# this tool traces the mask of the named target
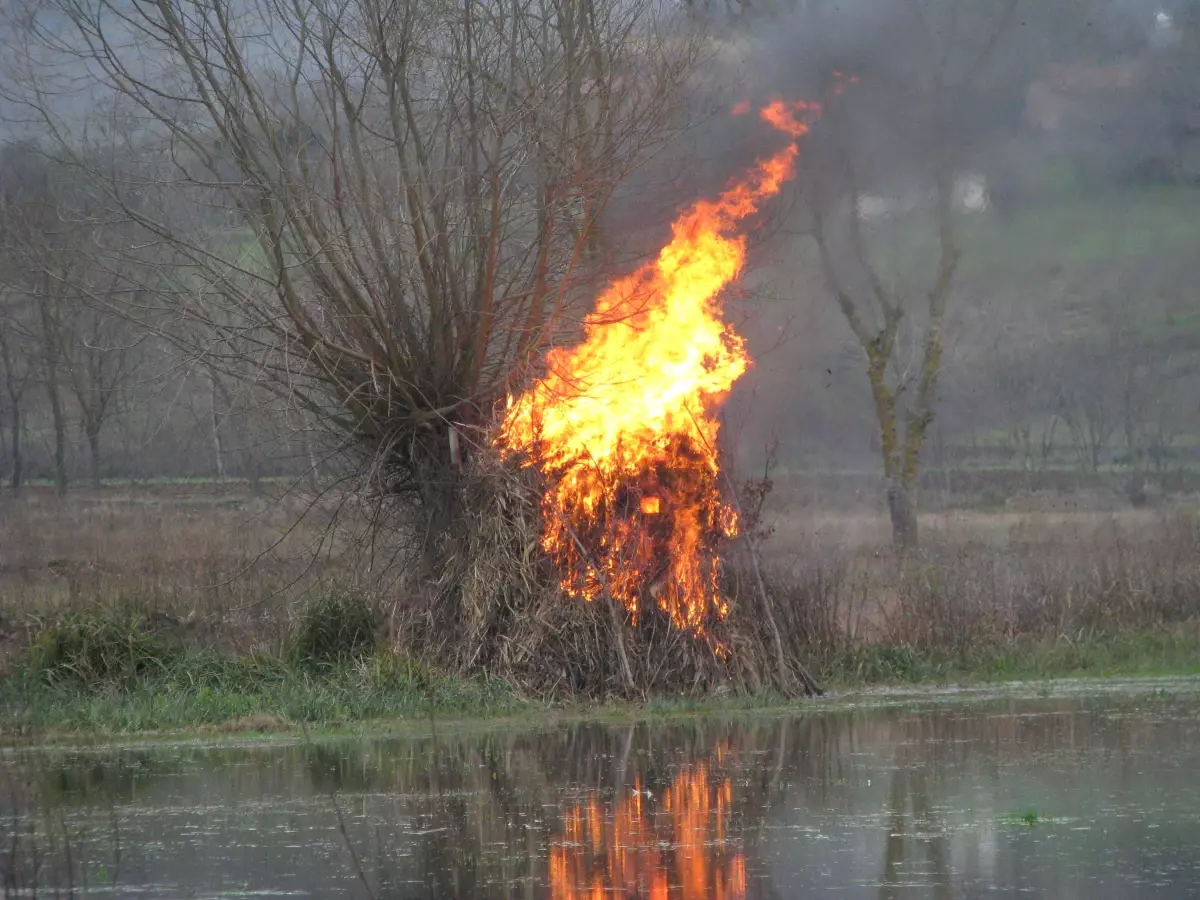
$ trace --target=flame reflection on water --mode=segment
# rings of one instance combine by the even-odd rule
[[[714,777],[704,763],[682,769],[664,792],[645,791],[639,778],[630,792],[607,804],[594,792],[567,810],[562,823],[562,836],[551,845],[548,873],[551,900],[575,900],[620,897],[693,900],[735,900],[746,895],[745,854],[728,839],[728,824],[732,803],[732,789],[728,778]]]

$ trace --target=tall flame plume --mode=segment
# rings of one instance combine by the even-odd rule
[[[721,541],[738,533],[737,513],[722,499],[717,447],[719,405],[750,363],[743,340],[722,317],[719,294],[742,270],[746,253],[745,221],[793,175],[799,140],[819,110],[815,104],[777,100],[761,109],[759,117],[793,139],[784,149],[759,162],[714,199],[699,200],[672,223],[670,240],[653,260],[607,287],[584,323],[584,341],[573,347],[550,350],[544,377],[510,403],[495,440],[502,454],[515,454],[545,475],[543,547],[561,571],[561,587],[570,596],[593,600],[606,594],[630,612],[634,625],[651,599],[675,627],[703,636],[709,624],[726,616],[729,607],[718,589],[718,549]]]

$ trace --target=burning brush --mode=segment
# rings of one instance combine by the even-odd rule
[[[562,589],[570,596],[593,600],[606,594],[626,608],[635,624],[647,603],[655,603],[675,627],[703,637],[729,610],[718,588],[720,544],[738,533],[737,513],[723,500],[719,484],[717,408],[750,363],[742,338],[722,319],[719,292],[741,272],[745,257],[744,222],[794,174],[798,138],[807,132],[807,119],[820,111],[814,104],[775,101],[761,110],[760,117],[794,139],[783,149],[755,166],[714,199],[699,200],[673,222],[671,239],[653,261],[609,285],[584,323],[584,342],[549,352],[546,375],[510,404],[495,440],[503,455],[519,455],[524,465],[537,467],[548,482],[541,504],[544,521],[542,546],[560,569]]]

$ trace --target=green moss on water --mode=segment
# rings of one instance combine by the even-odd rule
[[[1030,808],[1022,812],[1016,812],[1010,813],[1001,818],[1002,823],[1011,826],[1022,826],[1032,828],[1037,826],[1043,819],[1034,808]]]

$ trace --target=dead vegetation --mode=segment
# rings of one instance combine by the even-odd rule
[[[918,677],[915,660],[1000,658],[1025,640],[1069,647],[1101,636],[1195,628],[1200,612],[1200,518],[1192,511],[991,514],[961,511],[925,517],[926,547],[917,555],[898,556],[891,550],[886,516],[781,515],[762,547],[762,589],[744,552],[734,547],[726,562],[725,587],[731,599],[729,617],[712,625],[712,643],[674,629],[663,614],[647,610],[634,629],[624,611],[562,597],[539,545],[536,484],[496,463],[472,481],[470,528],[452,548],[440,582],[427,581],[414,572],[367,572],[360,554],[327,554],[314,565],[310,551],[325,530],[314,521],[296,526],[283,507],[227,489],[199,486],[166,497],[150,489],[74,498],[64,507],[33,494],[0,516],[0,618],[7,660],[22,656],[47,622],[76,623],[74,638],[105,637],[82,622],[81,613],[108,611],[94,620],[137,625],[160,641],[241,656],[259,651],[286,659],[299,655],[329,664],[371,652],[376,640],[441,675],[492,678],[529,697],[558,699],[800,691],[798,663],[807,664],[818,677],[843,681]],[[110,659],[81,652],[90,665],[107,666]],[[775,629],[763,614],[763,592],[772,610]],[[774,632],[778,630],[785,668],[781,674]]]
[[[509,680],[538,695],[577,697],[708,692],[723,685],[748,694],[770,688],[790,692],[798,687],[791,672],[778,666],[769,634],[762,634],[752,607],[736,596],[726,620],[711,623],[711,635],[701,638],[672,626],[668,617],[647,597],[635,628],[627,611],[608,596],[589,602],[564,598],[553,569],[540,548],[539,494],[531,474],[488,461],[472,482],[471,512],[464,536],[439,582],[396,616],[396,639],[403,647],[420,647],[439,664],[466,675],[482,670]]]
[[[1123,635],[1193,631],[1200,618],[1200,517],[1192,509],[1154,514],[1141,512],[1073,514],[1035,513],[1020,515],[957,513],[927,516],[927,545],[918,556],[898,556],[864,536],[886,539],[887,525],[865,516],[841,518],[842,529],[831,528],[825,519],[803,550],[784,552],[778,543],[770,562],[775,588],[789,597],[777,604],[788,616],[783,632],[822,662],[826,671],[851,664],[850,676],[872,677],[861,669],[861,660],[875,651],[898,652],[906,659],[981,660],[1001,658],[1025,642],[1069,647]]]
[[[54,496],[51,488],[28,487],[21,498],[0,497],[0,664],[23,644],[30,622],[57,618],[83,608],[137,608],[154,612],[156,627],[178,633],[190,642],[239,654],[278,647],[288,622],[309,593],[332,581],[354,585],[354,578],[329,542],[328,522],[315,512],[299,517],[305,505],[300,498],[262,496],[240,482],[122,486],[77,491],[64,501]]]

